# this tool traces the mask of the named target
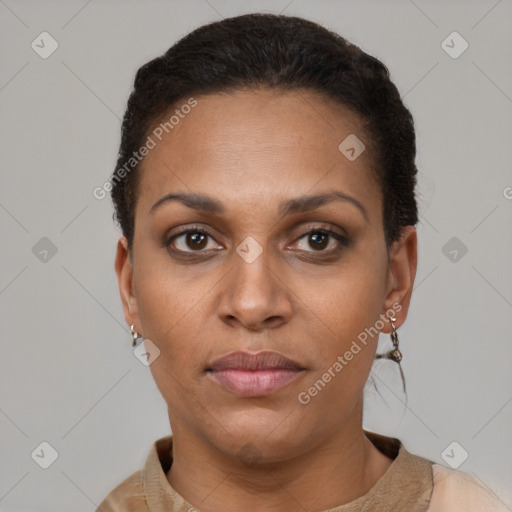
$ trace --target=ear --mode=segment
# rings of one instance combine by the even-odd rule
[[[122,305],[126,322],[130,325],[135,324],[135,330],[137,330],[137,325],[140,327],[136,297],[133,285],[133,273],[132,260],[128,248],[128,243],[126,237],[122,236],[118,241],[115,262],[115,266]]]
[[[386,297],[384,303],[384,309],[383,314],[386,315],[386,311],[390,310],[395,311],[395,316],[397,320],[394,324],[397,328],[404,323],[407,316],[415,278],[417,266],[417,232],[413,226],[407,226],[402,229],[400,238],[392,244],[389,256]],[[391,333],[391,322],[386,322],[382,330],[383,333]]]

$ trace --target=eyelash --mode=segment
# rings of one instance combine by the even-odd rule
[[[308,235],[315,234],[320,234],[330,236],[336,240],[339,244],[335,249],[314,251],[316,250],[303,251],[307,253],[314,253],[328,255],[332,255],[342,250],[342,247],[346,247],[349,245],[349,241],[347,237],[325,226],[317,226],[303,233],[296,239],[297,241],[302,239]],[[173,241],[180,237],[191,233],[198,234],[202,234],[213,239],[214,238],[208,231],[201,227],[197,226],[189,226],[172,235],[164,240],[163,246],[167,248],[170,246]],[[195,251],[183,251],[179,249],[171,249],[175,254],[186,257],[193,257],[199,255],[205,255],[209,252],[201,250]]]

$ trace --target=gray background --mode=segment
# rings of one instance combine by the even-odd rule
[[[118,234],[112,221],[111,199],[96,200],[91,191],[104,183],[113,169],[119,142],[121,119],[136,70],[146,61],[162,53],[183,34],[206,22],[251,11],[281,12],[310,18],[335,30],[385,62],[416,121],[420,178],[419,266],[409,319],[399,330],[409,397],[405,405],[397,368],[392,362],[375,364],[374,377],[382,397],[369,387],[365,413],[365,428],[399,437],[410,451],[444,464],[441,454],[455,440],[470,455],[460,468],[473,474],[512,507],[512,388],[511,384],[512,262],[512,115],[512,4],[510,0],[452,1],[227,1],[223,0],[157,1],[0,1],[1,74],[0,78],[1,140],[0,224],[2,240],[0,275],[1,338],[0,377],[0,510],[91,511],[116,484],[142,466],[152,441],[169,433],[166,407],[146,367],[134,357],[119,298],[113,263]],[[58,451],[58,459],[45,471],[30,456],[43,440]],[[49,32],[60,46],[45,60],[30,47],[43,30]],[[446,53],[440,43],[456,30],[470,45],[456,60]],[[58,249],[42,259],[46,236]],[[381,336],[381,348],[389,346],[389,337]],[[464,454],[457,444],[451,458]]]

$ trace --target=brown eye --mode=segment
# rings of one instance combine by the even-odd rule
[[[172,236],[164,244],[173,251],[177,253],[181,253],[206,252],[205,249],[211,248],[211,249],[219,247],[217,245],[210,243],[213,239],[209,233],[201,229],[188,229]],[[213,247],[209,247],[209,242],[212,246]]]
[[[339,250],[344,246],[348,246],[349,244],[348,239],[344,236],[336,232],[329,229],[314,229],[303,234],[296,243],[299,245],[299,249],[309,253],[313,252],[330,253]],[[300,247],[301,243],[304,240],[302,247]]]
[[[315,232],[311,234],[310,233],[308,241],[311,247],[316,250],[322,250],[326,248],[328,244],[329,239],[329,235],[319,232]]]
[[[201,233],[197,233],[193,232],[185,234],[185,243],[189,248],[196,249],[203,249],[207,244],[207,235]]]

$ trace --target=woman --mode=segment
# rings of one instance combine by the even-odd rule
[[[396,329],[406,321],[417,266],[415,137],[413,122],[383,64],[332,32],[301,18],[251,13],[198,28],[138,71],[124,119],[118,165],[112,177],[112,196],[123,235],[119,240],[115,265],[125,317],[140,355],[146,358],[158,387],[167,403],[172,435],[154,442],[144,468],[120,484],[98,507],[102,512],[160,511],[402,511],[505,510],[499,501],[470,477],[409,453],[397,439],[362,430],[363,393],[376,353],[379,332],[392,335],[393,348],[384,356],[400,365],[401,356]]]

